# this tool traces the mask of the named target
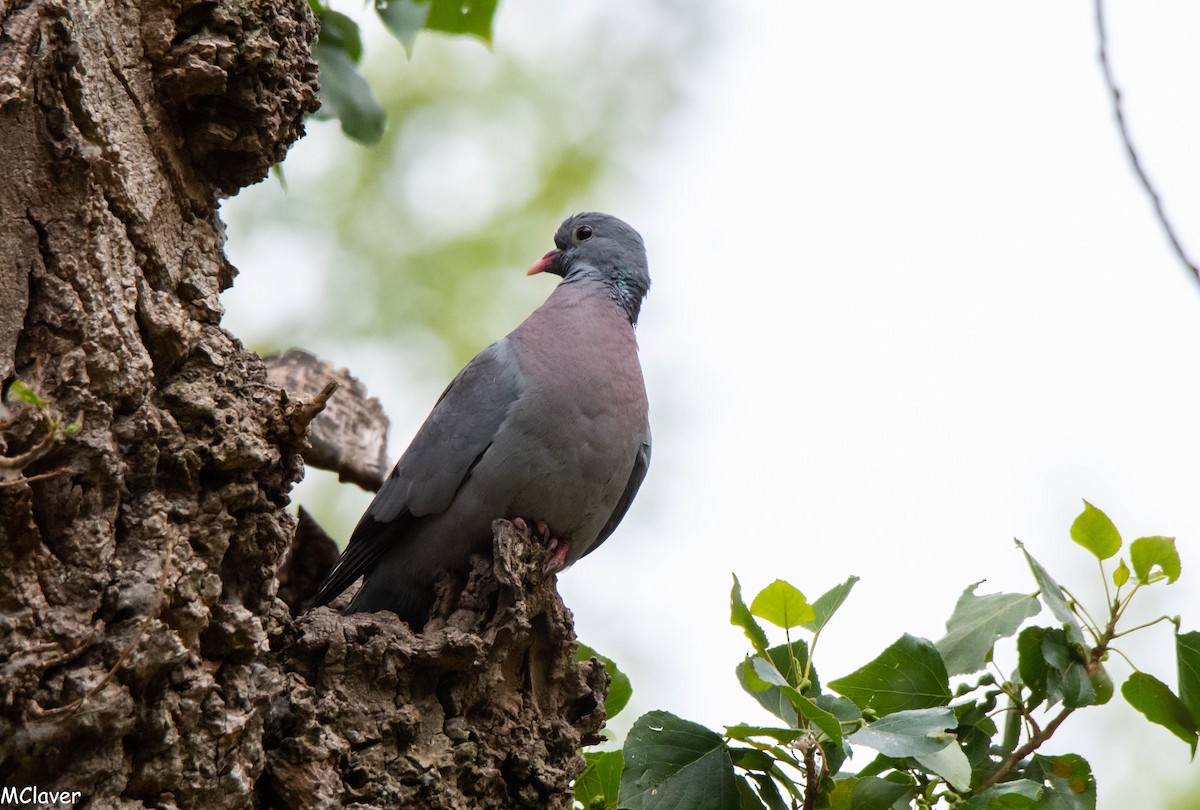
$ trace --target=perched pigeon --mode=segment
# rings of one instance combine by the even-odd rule
[[[316,594],[314,605],[326,604],[364,574],[364,582],[345,612],[393,611],[417,628],[423,625],[432,602],[434,581],[441,571],[465,569],[470,555],[490,549],[493,519],[519,519],[538,528],[553,550],[551,570],[561,570],[600,545],[618,526],[646,475],[651,447],[646,397],[634,329],[650,282],[643,240],[629,225],[607,214],[582,212],[566,220],[554,236],[555,245],[528,273],[548,272],[563,278],[547,300],[510,334],[481,351],[451,382],[357,525],[345,551]]]

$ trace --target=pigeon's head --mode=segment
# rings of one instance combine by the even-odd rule
[[[625,222],[607,214],[588,212],[574,215],[563,222],[553,238],[558,249],[550,251],[529,270],[529,274],[548,272],[563,278],[563,284],[587,279],[601,281],[610,289],[613,299],[622,306],[632,323],[636,324],[641,305],[650,285],[645,248],[641,236]]]

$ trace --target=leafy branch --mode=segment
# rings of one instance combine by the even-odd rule
[[[810,603],[799,589],[781,579],[769,584],[747,605],[735,575],[730,597],[731,623],[743,630],[752,650],[734,670],[743,688],[779,722],[773,725],[732,724],[721,734],[666,712],[650,712],[635,722],[621,750],[587,754],[589,765],[576,784],[576,807],[586,810],[686,807],[704,810],[810,810],[821,807],[885,810],[896,807],[955,807],[967,810],[1064,807],[1095,810],[1096,786],[1089,764],[1075,753],[1048,757],[1037,752],[1080,709],[1109,702],[1115,690],[1104,665],[1117,639],[1167,621],[1174,622],[1179,675],[1178,692],[1137,667],[1120,689],[1127,702],[1196,750],[1200,720],[1200,632],[1180,633],[1178,618],[1162,617],[1126,628],[1121,624],[1137,593],[1147,586],[1178,581],[1181,566],[1173,538],[1145,537],[1133,541],[1110,574],[1104,565],[1125,547],[1118,531],[1103,512],[1087,503],[1071,528],[1071,537],[1096,557],[1105,585],[1106,612],[1094,614],[1055,581],[1019,542],[1037,585],[1036,593],[977,594],[978,582],[963,590],[942,638],[935,642],[906,634],[857,671],[822,685],[812,658],[818,639],[857,581],[853,576]],[[856,746],[875,750],[878,756],[855,774],[841,770]],[[759,619],[783,631],[784,643],[773,646]],[[1006,678],[997,656],[1010,656],[1014,645],[1017,665]],[[1046,626],[1028,623],[1045,608],[1057,622]],[[800,629],[811,634],[808,640],[792,635]],[[995,723],[1000,714],[1006,716],[1003,731]]]
[[[10,405],[26,406],[24,412],[33,414],[33,419],[21,426],[28,449],[15,455],[0,455],[0,487],[10,486],[51,477],[63,474],[67,470],[59,469],[31,476],[24,476],[23,471],[48,453],[60,442],[79,433],[82,427],[82,414],[68,422],[61,412],[40,396],[20,379],[13,379],[6,389],[0,411],[0,431],[7,431],[25,421],[9,415]]]

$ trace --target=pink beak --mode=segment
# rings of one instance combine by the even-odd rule
[[[527,271],[527,277],[544,272],[547,268],[555,259],[559,255],[560,251],[556,249],[548,252]]]

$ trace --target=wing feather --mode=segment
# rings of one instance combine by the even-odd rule
[[[631,474],[626,486],[611,515],[593,543],[581,556],[586,556],[596,549],[612,534],[623,519],[638,491],[647,473],[651,455],[651,448],[652,442],[650,429],[647,424],[645,437],[636,455]]]
[[[522,390],[521,372],[507,337],[489,346],[473,359],[447,387],[357,525],[344,552],[319,589],[313,601],[314,607],[328,603],[361,576],[395,543],[404,541],[405,534],[419,518],[444,511],[492,442]]]

